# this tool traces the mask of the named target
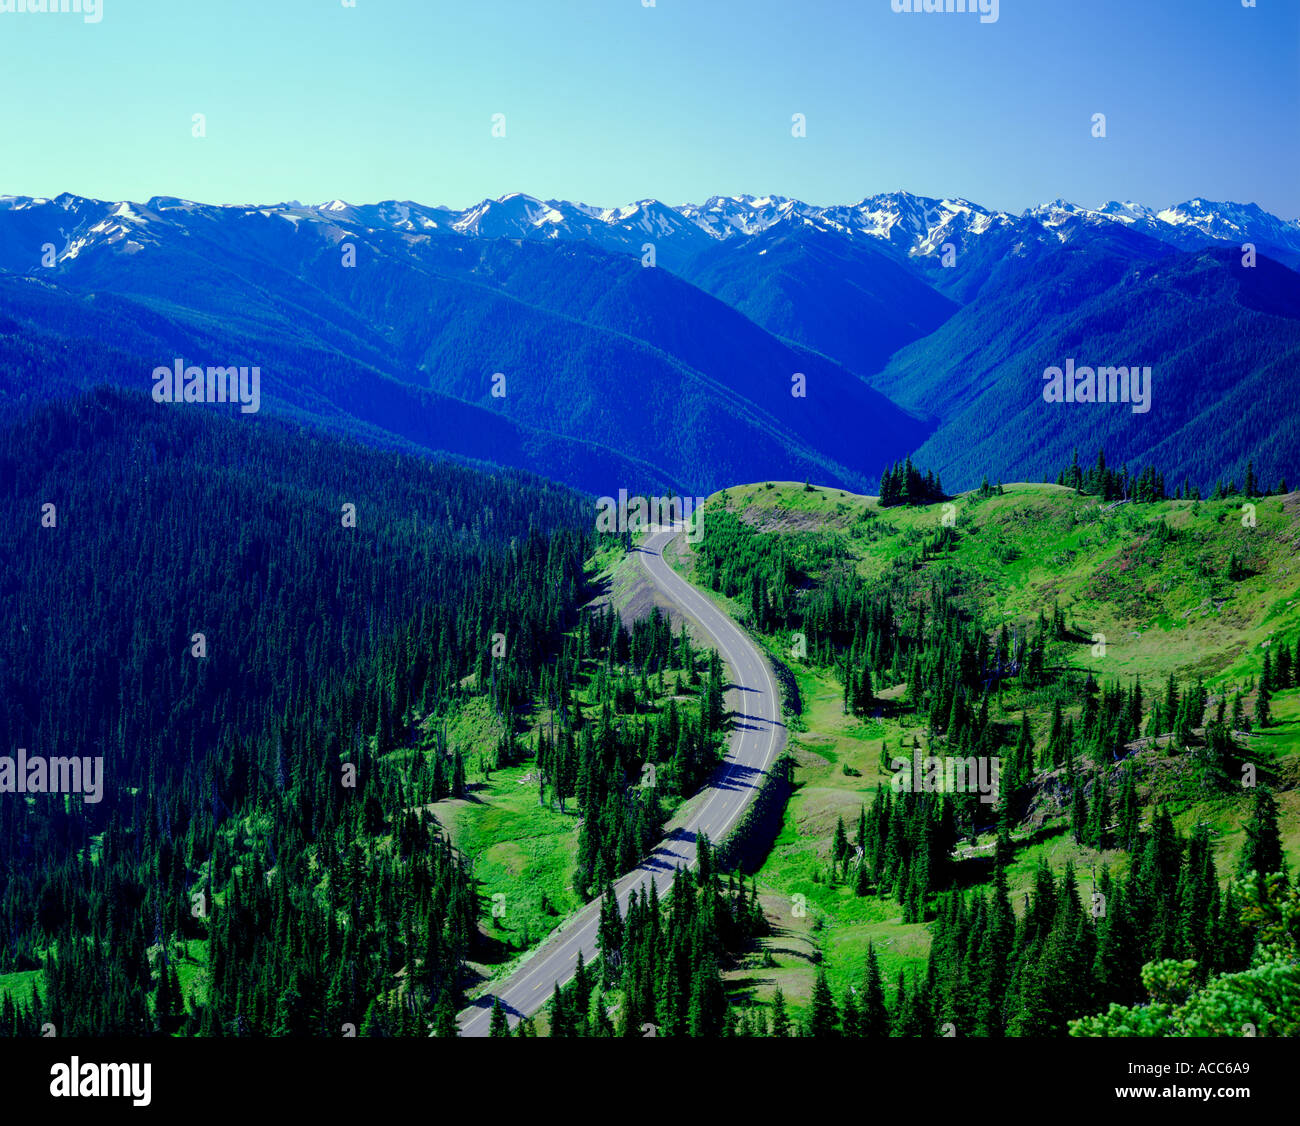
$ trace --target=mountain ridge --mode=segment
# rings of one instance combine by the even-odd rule
[[[1110,201],[1094,209],[1060,199],[1015,212],[988,208],[961,197],[933,198],[901,190],[864,197],[852,204],[815,205],[785,196],[715,195],[702,202],[671,205],[650,197],[614,207],[536,197],[516,191],[460,209],[399,199],[357,205],[338,199],[311,206],[292,200],[273,204],[213,204],[157,195],[144,202],[102,200],[66,192],[53,197],[0,195],[0,210],[22,211],[53,204],[68,212],[77,203],[108,209],[101,221],[106,235],[149,212],[160,216],[165,210],[220,210],[283,216],[292,223],[308,221],[470,237],[573,238],[639,255],[645,239],[687,242],[694,249],[740,237],[750,237],[779,225],[804,225],[886,245],[904,256],[926,258],[942,254],[945,243],[1003,229],[1063,240],[1062,226],[1070,219],[1093,225],[1112,224],[1139,231],[1180,249],[1216,243],[1253,241],[1300,257],[1300,218],[1286,220],[1252,203],[1209,201],[1199,197],[1161,208],[1129,202]]]
[[[662,476],[697,492],[737,479],[813,477],[859,490],[909,452],[953,484],[1055,471],[1073,450],[1103,444],[1120,461],[1153,457],[1204,487],[1251,462],[1268,474],[1292,473],[1300,440],[1291,424],[1300,227],[1249,204],[1216,204],[1201,198],[1160,210],[1125,201],[1085,209],[1059,199],[1014,217],[967,201],[891,193],[822,209],[779,196],[720,196],[674,209],[650,198],[612,209],[511,193],[460,211],[408,202],[212,206],[160,194],[144,202],[0,196],[0,292],[35,325],[68,336],[84,335],[56,298],[62,292],[89,306],[126,302],[115,319],[91,317],[105,340],[148,322],[141,357],[168,364],[194,341],[261,360],[271,408],[444,448],[455,428],[430,429],[419,417],[440,408],[486,425],[484,409],[503,422],[502,457],[536,469],[541,450],[565,464],[562,480],[613,495],[627,477]],[[1087,346],[1157,371],[1159,415],[1134,424],[1094,411],[1043,411],[1040,375]],[[468,432],[451,450],[481,458],[482,448]],[[598,449],[599,474],[582,471],[583,449]],[[1253,239],[1260,268],[1242,251]],[[1205,397],[1215,387],[1232,405]]]

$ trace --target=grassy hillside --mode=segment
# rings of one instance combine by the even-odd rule
[[[859,575],[882,582],[893,573],[943,568],[955,579],[956,597],[985,632],[1005,626],[1026,635],[1041,614],[1065,613],[1069,635],[1049,650],[1049,667],[1092,674],[1098,683],[1140,681],[1153,696],[1172,673],[1180,683],[1204,677],[1213,709],[1220,694],[1240,691],[1249,717],[1266,647],[1293,646],[1300,631],[1300,494],[1254,500],[1254,527],[1243,524],[1242,499],[1110,506],[1056,485],[1017,484],[987,498],[971,494],[925,508],[881,507],[876,498],[791,483],[761,483],[729,489],[711,498],[706,512],[718,521],[724,508],[763,536],[764,549],[779,553],[805,591],[815,589],[846,561]],[[766,998],[778,984],[796,1009],[808,1000],[817,964],[825,967],[835,997],[860,980],[868,940],[876,946],[887,983],[905,966],[923,969],[930,936],[926,924],[906,923],[894,898],[856,895],[848,882],[832,879],[830,855],[838,818],[852,832],[862,808],[891,776],[883,756],[932,750],[925,716],[887,705],[903,695],[903,684],[884,691],[876,716],[845,715],[837,670],[799,659],[788,633],[768,633],[764,640],[796,673],[803,714],[790,717],[796,786],[779,836],[757,879],[774,932],[747,964],[730,974],[732,988]],[[1158,801],[1185,833],[1198,822],[1209,824],[1220,877],[1234,871],[1251,802],[1247,793],[1210,790],[1185,770],[1184,758],[1156,738],[1133,748],[1145,825]],[[1039,770],[1029,816],[1011,832],[1017,851],[1007,870],[1011,897],[1018,913],[1041,860],[1056,870],[1073,860],[1085,899],[1102,867],[1125,872],[1129,854],[1076,844],[1060,797],[1060,771]],[[1293,869],[1300,861],[1300,696],[1295,688],[1275,693],[1271,726],[1239,738],[1262,763],[1279,799],[1285,856]],[[1012,688],[995,696],[990,719],[1012,731],[1026,714],[1037,746],[1045,744],[1051,721],[1050,693]],[[982,833],[976,845],[959,844],[959,883],[975,887],[988,881],[994,836]],[[944,553],[923,559],[922,545],[933,541],[947,520],[953,539]],[[731,600],[715,594],[741,621],[754,617],[743,595]],[[1080,699],[1063,700],[1065,716],[1078,716]],[[695,554],[679,565],[700,578]]]
[[[577,845],[577,810],[571,806],[562,814],[553,802],[539,802],[534,760],[496,770],[491,767],[502,728],[483,698],[473,698],[460,707],[447,723],[448,744],[469,751],[467,795],[463,798],[449,797],[433,804],[432,810],[458,850],[471,862],[479,893],[481,917],[489,935],[497,940],[503,955],[529,950],[549,933],[565,915],[582,905],[571,884]],[[431,726],[425,737],[424,753],[432,755],[437,742]]]

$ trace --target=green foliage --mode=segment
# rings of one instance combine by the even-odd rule
[[[1256,793],[1252,816],[1245,828],[1246,840],[1241,859],[1243,871],[1257,873],[1261,876],[1268,876],[1283,869],[1283,857],[1277,803],[1269,787],[1260,787]]]
[[[1143,966],[1141,978],[1150,1002],[1136,1007],[1112,1003],[1103,1014],[1071,1021],[1069,1030],[1073,1036],[1190,1037],[1272,1036],[1294,1037],[1300,1034],[1300,892],[1282,876],[1263,877],[1254,872],[1238,885],[1246,907],[1245,918],[1256,926],[1258,946],[1250,968],[1221,974],[1203,982],[1202,966],[1194,959],[1153,961]]]
[[[1079,464],[1077,448],[1070,467],[1058,474],[1057,484],[1073,488],[1079,493],[1099,496],[1103,502],[1128,501],[1139,503],[1151,503],[1166,498],[1164,476],[1150,466],[1139,474],[1130,475],[1127,465],[1116,471],[1107,467],[1104,450],[1099,449],[1095,465],[1085,472]],[[1200,494],[1191,488],[1189,499],[1198,499]]]
[[[610,885],[606,885],[598,928],[601,982],[622,993],[617,1029],[602,1020],[604,1009],[599,999],[592,1013],[593,977],[581,970],[567,987],[557,987],[551,1002],[551,1036],[587,1037],[613,1035],[640,1037],[646,1024],[654,1025],[657,1036],[714,1038],[733,1027],[736,1017],[729,1005],[721,974],[722,966],[750,947],[757,936],[766,933],[766,924],[755,890],[735,875],[724,878],[713,868],[711,843],[702,833],[698,841],[698,870],[677,870],[668,903],[662,904],[654,881],[633,893],[625,914],[620,911]],[[785,1016],[774,1011],[776,1028],[785,1028]]]
[[[917,506],[935,503],[947,499],[940,480],[931,470],[922,475],[909,456],[905,461],[892,464],[882,475],[880,485],[880,504],[884,507],[899,505]]]
[[[99,804],[0,801],[0,971],[42,969],[45,994],[11,1009],[4,1031],[30,1033],[48,1018],[66,1035],[336,1035],[348,1023],[371,1035],[422,1035],[457,1010],[464,962],[478,943],[474,886],[425,806],[467,785],[449,747],[408,755],[419,717],[452,707],[477,682],[506,715],[530,701],[576,615],[590,543],[588,506],[575,494],[515,472],[496,476],[306,435],[276,421],[236,422],[205,412],[161,409],[144,398],[100,391],[42,409],[0,433],[1,586],[15,611],[0,624],[0,729],[4,742],[40,754],[103,753],[107,786]],[[489,671],[492,632],[508,637],[511,656],[493,679]],[[40,527],[40,504],[56,499],[58,526]],[[206,633],[207,657],[191,655],[192,633]],[[340,521],[343,501],[357,505],[355,528]],[[181,998],[181,973],[199,984]]]

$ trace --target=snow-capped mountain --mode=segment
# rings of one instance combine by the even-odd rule
[[[1090,225],[1117,224],[1182,249],[1191,249],[1220,242],[1237,244],[1254,243],[1263,253],[1269,249],[1300,252],[1300,221],[1285,221],[1252,204],[1211,202],[1198,198],[1178,205],[1157,210],[1136,203],[1112,201],[1097,209],[1083,208],[1059,199],[1050,204],[1027,210],[1024,214],[1049,229],[1062,230],[1074,222]]]
[[[0,210],[54,244],[57,262],[75,258],[100,245],[134,253],[147,248],[166,228],[239,217],[279,218],[293,227],[311,223],[336,236],[368,230],[427,236],[584,241],[613,252],[641,254],[646,243],[654,243],[660,262],[671,268],[707,246],[748,240],[772,232],[815,229],[910,260],[939,257],[949,244],[960,252],[991,231],[1011,238],[1011,244],[1067,242],[1109,229],[1131,231],[1185,250],[1218,243],[1255,243],[1262,253],[1278,253],[1293,264],[1300,258],[1300,221],[1281,219],[1252,204],[1210,202],[1199,198],[1159,210],[1136,203],[1112,201],[1094,209],[1059,200],[1015,214],[986,208],[963,198],[935,199],[900,191],[868,197],[854,204],[819,206],[780,196],[714,196],[703,203],[672,206],[650,198],[610,208],[512,193],[462,210],[394,200],[360,206],[337,199],[310,207],[294,201],[262,206],[208,205],[160,195],[143,204],[92,200],[66,193],[55,198],[0,196]]]
[[[1050,472],[1097,438],[1091,413],[1038,415],[1035,383],[1044,366],[1085,346],[1160,370],[1162,403],[1194,403],[1193,410],[1154,411],[1137,427],[1115,412],[1104,439],[1125,460],[1159,456],[1172,473],[1204,477],[1250,460],[1279,474],[1293,437],[1288,420],[1300,337],[1300,228],[1252,205],[1193,200],[1164,209],[1117,201],[1086,208],[1060,199],[1015,215],[956,197],[937,199],[897,191],[828,207],[777,196],[720,196],[677,207],[650,198],[615,207],[510,194],[461,209],[402,200],[218,206],[160,194],[144,202],[95,200],[65,193],[54,198],[0,197],[0,342],[18,350],[7,372],[11,394],[54,394],[104,378],[140,385],[160,358],[212,353],[261,365],[267,407],[470,457],[493,456],[587,486],[610,469],[600,449],[668,479],[711,489],[731,481],[815,476],[860,491],[889,462],[919,449],[945,476]],[[30,339],[54,357],[82,337],[95,337],[135,360],[31,366]],[[511,372],[510,398],[490,399],[484,373]],[[808,402],[790,396],[791,373],[803,373],[816,393]],[[467,424],[430,430],[430,404]],[[1241,243],[1258,246],[1258,270],[1241,269]],[[1188,323],[1204,325],[1204,338],[1188,349]],[[640,269],[649,243],[662,270]]]

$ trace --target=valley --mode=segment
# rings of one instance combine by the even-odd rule
[[[936,200],[900,192],[824,208],[781,197],[720,197],[675,209],[653,202],[603,209],[513,194],[461,211],[404,203],[223,207],[164,197],[130,205],[75,197],[0,197],[0,348],[62,350],[113,339],[117,356],[85,359],[56,380],[51,363],[22,385],[23,398],[38,403],[98,368],[123,389],[147,389],[153,369],[179,355],[211,355],[218,320],[224,363],[262,367],[266,409],[375,444],[520,465],[598,495],[669,488],[698,495],[768,474],[866,491],[886,464],[911,453],[960,489],[978,485],[978,475],[1033,480],[1077,446],[1104,444],[1118,461],[1152,461],[1208,490],[1216,475],[1241,475],[1248,460],[1269,480],[1285,472],[1298,410],[1290,373],[1300,357],[1300,228],[1254,207],[1200,200],[1155,212],[1124,204],[1094,210],[1057,202],[1015,216],[959,199]],[[1113,413],[1059,412],[1042,398],[1044,374],[1073,357],[1086,336],[1090,365],[1150,368],[1137,427]],[[31,244],[56,246],[53,259],[32,257]],[[656,247],[656,266],[642,265],[645,241]]]

